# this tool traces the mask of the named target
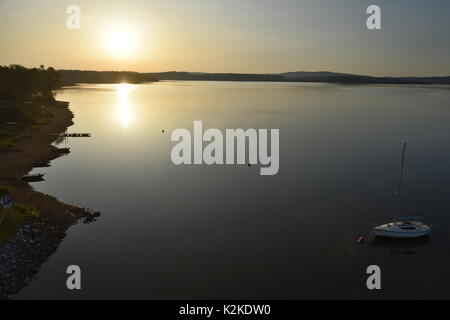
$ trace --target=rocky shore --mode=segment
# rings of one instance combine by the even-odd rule
[[[59,201],[54,197],[37,192],[27,182],[21,181],[20,177],[31,170],[35,161],[50,161],[66,153],[67,150],[57,148],[51,144],[55,139],[55,133],[63,132],[72,124],[73,114],[68,107],[68,103],[59,102],[45,106],[52,115],[51,122],[33,131],[31,136],[15,143],[16,152],[6,152],[0,153],[0,172],[9,174],[8,178],[0,182],[2,184],[13,188],[12,196],[13,202],[17,202],[35,207],[42,215],[37,219],[25,219],[18,232],[0,247],[0,299],[7,299],[12,297],[27,285],[38,272],[41,266],[57,249],[64,238],[69,227],[79,221],[87,223],[95,220],[100,214],[86,209],[72,206]]]
[[[55,252],[65,235],[65,231],[59,226],[46,222],[41,222],[33,224],[25,223],[19,230],[0,250],[0,299],[6,299],[24,288],[39,270],[42,263]]]

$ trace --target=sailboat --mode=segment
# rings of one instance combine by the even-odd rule
[[[398,184],[395,193],[395,199],[394,216],[392,222],[375,227],[373,231],[376,236],[396,238],[417,238],[422,237],[428,235],[431,231],[431,227],[424,224],[420,221],[422,217],[418,216],[398,216],[399,212],[399,205],[400,191],[401,187],[404,168],[405,158],[407,143],[405,142],[403,146],[401,167],[400,172]]]

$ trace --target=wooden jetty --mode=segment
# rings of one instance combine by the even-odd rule
[[[61,134],[54,134],[55,136],[62,137],[91,137],[91,133],[65,133]]]
[[[67,133],[62,136],[66,137],[91,137],[91,133]]]

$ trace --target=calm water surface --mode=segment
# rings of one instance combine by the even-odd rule
[[[79,224],[71,228],[58,250],[43,266],[33,282],[19,294],[17,298],[352,298],[450,298],[450,116],[450,91],[448,87],[392,86],[348,86],[321,84],[214,82],[161,82],[141,85],[84,85],[59,91],[57,99],[69,101],[76,118],[70,132],[92,132],[92,139],[69,139],[70,155],[53,161],[51,168],[35,170],[46,173],[46,182],[33,184],[37,190],[51,194],[68,203],[101,211],[102,217],[93,224]],[[277,176],[260,176],[258,166],[174,166],[170,159],[171,148],[170,133],[177,128],[192,129],[194,120],[202,120],[204,128],[280,128],[280,170]],[[427,222],[435,226],[429,240],[409,242],[377,242],[368,232],[374,224],[384,222],[391,216],[402,141],[409,142],[407,167],[401,204],[403,214],[424,214]],[[381,292],[367,292],[365,269],[372,264],[380,264],[383,274]],[[73,292],[65,289],[66,267],[73,263],[82,268],[82,291]],[[361,235],[367,235],[365,245],[359,245],[354,242]]]

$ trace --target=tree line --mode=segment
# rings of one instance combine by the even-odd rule
[[[61,84],[60,77],[57,71],[51,67],[46,68],[42,65],[38,68],[27,68],[23,66],[14,64],[15,65],[4,66],[0,66],[0,100],[11,100],[15,101],[20,100],[50,101],[54,101],[53,90],[60,88]]]
[[[73,70],[58,70],[63,85],[73,85],[79,83],[138,83],[153,82],[158,81],[158,79],[149,74],[140,73],[136,72],[122,71],[95,71]]]

